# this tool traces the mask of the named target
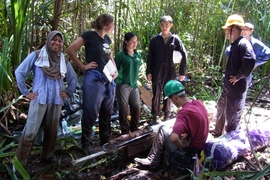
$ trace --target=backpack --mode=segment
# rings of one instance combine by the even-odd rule
[[[196,152],[189,152],[179,148],[177,149],[171,153],[169,162],[170,164],[171,169],[173,169],[182,174],[187,174],[189,173],[188,168],[191,171],[193,171],[195,160],[194,155],[195,157]]]

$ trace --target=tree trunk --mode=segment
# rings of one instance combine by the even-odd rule
[[[57,30],[60,19],[61,13],[62,12],[63,0],[56,0],[58,1],[54,1],[54,11],[52,25],[52,30]]]

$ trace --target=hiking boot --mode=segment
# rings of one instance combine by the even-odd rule
[[[147,158],[135,158],[134,161],[140,165],[141,165],[148,168],[149,169],[154,170],[158,170],[159,169],[159,165],[153,164],[154,163]]]

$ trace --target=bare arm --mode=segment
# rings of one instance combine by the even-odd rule
[[[112,54],[111,52],[110,58],[117,70],[117,67],[112,55]],[[117,71],[113,74],[112,75],[113,80],[117,78],[118,74],[118,71]]]
[[[186,134],[181,135],[180,139],[178,135],[178,134],[172,132],[170,136],[170,139],[173,144],[179,148],[183,148],[187,147],[190,143],[191,142],[191,138]]]
[[[72,43],[66,50],[66,52],[72,61],[82,70],[87,70],[92,68],[96,68],[98,65],[97,63],[93,61],[85,65],[83,64],[77,56],[76,51],[78,51],[85,43],[83,39],[83,38],[80,37]]]

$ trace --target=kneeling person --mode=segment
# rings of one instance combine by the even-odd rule
[[[179,111],[177,115],[176,120],[173,127],[166,125],[161,126],[158,131],[154,142],[147,158],[135,158],[135,162],[141,165],[145,166],[149,166],[149,168],[155,170],[159,169],[162,160],[165,164],[169,165],[169,161],[171,153],[178,149],[185,152],[188,156],[193,157],[197,153],[201,151],[207,139],[209,128],[209,123],[207,110],[201,101],[188,98],[185,92],[185,88],[179,81],[175,80],[170,80],[165,84],[164,89],[165,94],[178,108],[183,107]]]

